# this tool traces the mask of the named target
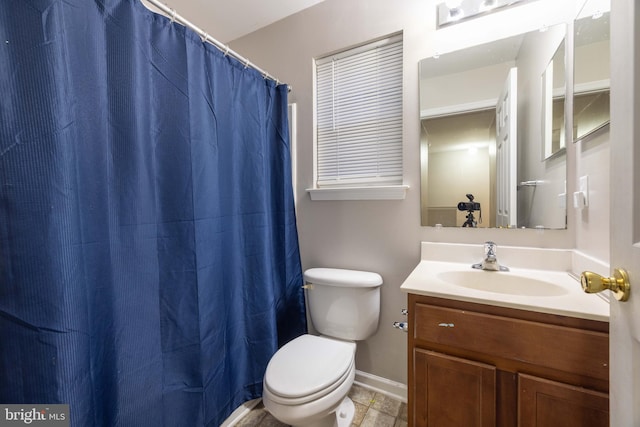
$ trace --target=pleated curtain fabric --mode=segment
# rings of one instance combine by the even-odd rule
[[[0,403],[35,404],[69,403],[71,426],[218,426],[241,402],[261,396],[265,366],[278,347],[306,331],[302,278],[291,181],[286,89],[200,40],[198,34],[149,11],[138,0],[5,0],[0,8],[0,391]]]

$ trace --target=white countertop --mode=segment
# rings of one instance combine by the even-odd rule
[[[466,261],[452,262],[438,260],[422,259],[400,287],[402,291],[415,294],[532,311],[609,322],[609,303],[599,295],[584,293],[578,280],[570,276],[567,271],[516,267],[508,265],[510,272],[500,272],[477,270],[471,268],[471,264]],[[551,283],[555,292],[551,295],[539,295],[533,290],[522,295],[517,292],[495,292],[457,285],[443,279],[443,274],[454,271],[461,271],[472,280],[477,275],[478,281],[510,283],[499,279],[505,279],[511,275],[516,282],[521,277],[520,282],[530,286],[526,279],[533,279]],[[434,250],[432,245],[426,250],[423,243],[423,258]],[[500,261],[500,251],[497,257]]]

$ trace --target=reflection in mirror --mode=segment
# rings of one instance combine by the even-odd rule
[[[428,221],[425,225],[462,226],[467,223],[475,221],[477,226],[495,226],[494,199],[495,171],[496,132],[495,121],[496,117],[495,108],[422,120],[423,132],[428,142],[428,173],[426,190],[430,202],[422,216]],[[465,194],[473,194],[473,202],[480,206],[467,205],[464,210],[458,210],[458,204],[471,202]],[[445,184],[440,177],[444,176],[448,177]]]
[[[609,57],[610,53],[609,37],[609,12],[610,6],[608,1],[598,0],[588,0],[574,24],[574,85],[573,116],[573,138],[575,142],[609,123],[610,117],[610,101],[609,97],[610,77]]]
[[[430,58],[420,61],[421,169],[421,222],[425,226],[549,228],[566,229],[566,159],[563,150],[545,160],[540,160],[544,149],[541,125],[543,118],[542,75],[557,51],[559,58],[564,55],[564,49],[559,49],[566,32],[566,25],[555,25],[544,32],[536,31]],[[559,122],[552,124],[552,134],[556,134],[557,146],[564,144],[564,125]],[[558,87],[550,92],[559,96],[565,91]],[[564,70],[564,61],[561,65],[552,65]],[[564,77],[564,71],[559,71],[558,75]],[[564,120],[563,113],[557,116]]]
[[[566,92],[565,69],[565,44],[563,40],[549,64],[542,75],[543,95],[543,138],[544,146],[543,159],[546,159],[561,152],[566,147],[565,132],[565,100]]]

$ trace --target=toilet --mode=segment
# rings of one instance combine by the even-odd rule
[[[379,318],[381,276],[375,273],[351,270],[326,268],[311,268],[304,273],[307,291],[307,304],[312,324],[321,336],[306,334],[291,341],[278,350],[268,363],[263,382],[263,405],[277,420],[295,427],[349,427],[353,419],[355,408],[348,394],[355,377],[355,361],[356,341],[368,338],[377,330]]]

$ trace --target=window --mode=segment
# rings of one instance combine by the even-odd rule
[[[379,187],[400,186],[403,180],[402,159],[402,92],[403,56],[401,36],[395,36],[316,60],[316,152],[315,163],[316,189],[355,187]]]

